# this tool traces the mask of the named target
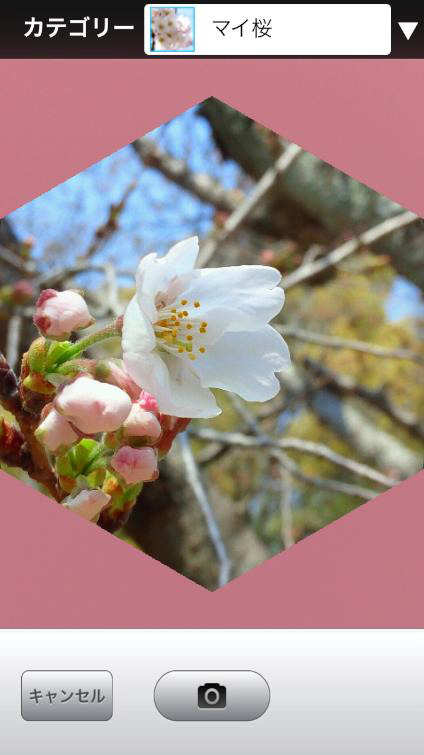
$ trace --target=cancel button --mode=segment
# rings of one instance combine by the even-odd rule
[[[113,705],[113,682],[111,673],[107,671],[75,671],[27,671],[22,674],[21,683],[21,705],[22,717],[28,721],[107,721],[112,717]]]

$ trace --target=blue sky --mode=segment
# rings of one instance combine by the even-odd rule
[[[34,256],[42,258],[49,254],[47,265],[52,265],[52,258],[57,257],[66,264],[85,252],[98,226],[106,220],[110,204],[119,201],[131,181],[136,180],[138,185],[129,198],[120,219],[120,227],[95,259],[114,261],[118,269],[134,270],[139,257],[151,251],[165,252],[175,241],[194,234],[202,236],[210,229],[214,210],[171,184],[153,169],[143,168],[132,147],[127,146],[18,209],[10,215],[16,230],[21,237],[31,235],[35,237]],[[187,161],[192,170],[212,174],[227,188],[237,187],[241,177],[239,167],[231,161],[222,161],[213,143],[209,125],[205,119],[196,115],[196,106],[151,132],[150,136],[158,140],[168,152]],[[387,301],[387,316],[392,321],[411,315],[424,315],[424,303],[420,298],[420,292],[413,284],[397,277]]]
[[[132,147],[127,146],[18,209],[10,215],[19,236],[31,235],[35,237],[34,256],[42,259],[50,249],[53,255],[58,241],[67,250],[65,259],[70,260],[83,253],[89,244],[97,227],[106,220],[110,204],[119,201],[131,181],[136,180],[138,185],[129,198],[120,219],[120,227],[96,259],[116,261],[118,268],[134,268],[137,261],[143,254],[152,251],[165,252],[174,241],[195,234],[204,235],[212,225],[213,209],[171,184],[153,169],[143,168]],[[150,137],[159,139],[165,148],[188,162],[192,170],[213,174],[228,188],[236,186],[240,172],[234,163],[220,163],[217,154],[213,152],[209,126],[206,120],[196,116],[194,107],[181,116],[151,132]],[[188,130],[191,138],[189,148],[186,137]]]

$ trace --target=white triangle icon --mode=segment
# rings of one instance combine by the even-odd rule
[[[410,39],[418,24],[418,22],[398,22],[398,24],[403,32],[408,41]]]

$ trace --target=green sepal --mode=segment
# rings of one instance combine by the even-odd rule
[[[96,488],[102,488],[106,475],[106,471],[105,467],[98,467],[89,473],[85,478],[87,481],[89,489]]]
[[[43,337],[39,337],[33,341],[27,353],[27,362],[31,372],[34,372],[42,374],[45,372],[48,349],[46,339]]]
[[[143,487],[143,482],[135,485],[125,488],[122,495],[122,503],[127,503],[125,502],[136,500],[141,491]]]
[[[67,360],[63,358],[67,351],[73,346],[72,342],[68,341],[54,341],[50,343],[50,345],[47,354],[46,364],[45,367],[46,371],[54,372],[54,367],[60,360],[60,363]]]
[[[104,450],[104,445],[90,438],[85,438],[71,448],[70,452],[69,452],[72,465],[76,473],[85,475],[90,473],[91,470],[95,468],[95,463],[99,461],[99,458],[102,454]]]
[[[56,469],[58,476],[67,478],[74,477],[75,473],[70,458],[69,451],[56,458]]]
[[[96,473],[102,485],[103,484],[107,459],[104,455],[104,447],[102,443],[92,439],[85,438],[71,448],[68,452],[57,457],[56,464],[56,469],[59,476],[75,479],[80,476],[88,478],[93,472],[97,480]]]

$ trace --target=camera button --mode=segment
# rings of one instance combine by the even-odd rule
[[[154,692],[155,705],[160,714],[168,719],[176,721],[250,721],[261,717],[267,710],[270,700],[269,686],[263,676],[256,672],[247,670],[235,671],[216,670],[194,671],[186,670],[182,671],[171,671],[165,674],[158,680]]]

